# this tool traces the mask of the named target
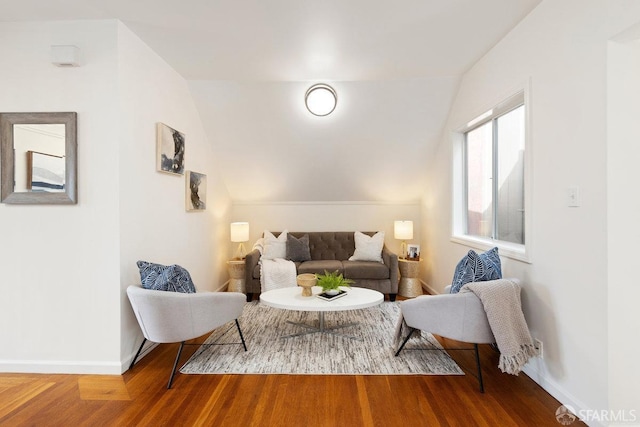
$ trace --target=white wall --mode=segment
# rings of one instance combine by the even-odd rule
[[[228,278],[225,262],[230,248],[228,222],[230,200],[225,187],[218,174],[213,148],[205,133],[185,80],[124,25],[118,24],[118,68],[120,99],[119,110],[121,131],[119,140],[120,152],[120,240],[122,327],[122,357],[125,363],[134,355],[142,337],[125,293],[127,285],[141,283],[136,261],[143,260],[165,264],[179,264],[188,270],[198,290],[218,290]],[[185,134],[185,169],[207,174],[207,210],[198,212],[185,212],[185,176],[164,174],[156,171],[156,122],[162,122]]]
[[[637,125],[640,109],[640,26],[634,26],[632,39],[627,34],[619,41],[610,42],[608,52],[608,137],[607,166],[608,220],[608,256],[609,260],[608,279],[609,292],[608,297],[609,322],[608,326],[609,366],[609,400],[611,409],[617,411],[635,410],[640,423],[640,370],[637,366],[637,356],[640,352],[640,345],[636,339],[638,323],[637,303],[640,299],[640,289],[635,278],[637,274],[637,259],[633,245],[640,240],[640,229],[636,226],[640,213],[640,201],[635,185],[637,178],[637,162],[640,157],[640,129]]]
[[[0,342],[0,371],[47,372],[120,372],[119,281],[118,226],[118,148],[114,142],[118,140],[117,86],[115,22],[94,21],[90,22],[0,23],[0,112],[74,111],[78,113],[78,204],[65,206],[21,205],[0,204],[0,260],[2,275],[0,282]],[[50,63],[50,45],[74,44],[80,48],[82,66],[78,68],[57,68]]]
[[[419,244],[420,228],[419,219],[421,206],[417,203],[397,204],[369,203],[361,202],[329,203],[325,202],[311,203],[290,202],[266,204],[256,203],[237,203],[233,205],[231,216],[232,221],[248,221],[250,225],[250,241],[247,247],[247,251],[251,250],[251,246],[262,234],[264,230],[275,231],[287,230],[294,231],[385,231],[385,244],[393,251],[399,254],[401,242],[393,238],[393,221],[398,220],[414,220],[414,239],[406,242]],[[236,251],[236,246],[232,246],[232,250]]]
[[[206,136],[185,81],[124,26],[116,21],[74,21],[49,23],[0,23],[0,111],[77,111],[78,117],[78,204],[69,206],[0,205],[0,256],[2,271],[0,307],[0,340],[8,344],[0,347],[0,371],[120,374],[126,367],[142,337],[125,294],[126,286],[140,282],[136,261],[140,259],[169,264],[176,263],[188,268],[199,291],[220,289],[227,277],[225,263],[229,249],[228,229],[230,200],[225,187],[218,176],[212,146]],[[207,211],[195,213],[185,212],[185,176],[171,176],[155,172],[155,126],[159,120],[186,133],[186,169],[208,174]],[[57,68],[50,63],[50,45],[75,44],[81,49],[81,68]]]
[[[193,81],[189,83],[197,106],[204,120],[205,129],[211,138],[218,155],[226,161],[219,166],[234,200],[240,202],[268,202],[367,201],[405,203],[420,200],[425,173],[422,163],[438,139],[458,81],[457,77],[444,76],[436,78],[372,81],[342,81],[330,82],[338,93],[338,106],[328,117],[315,117],[304,107],[304,93],[312,83],[303,81],[265,82]]]
[[[533,157],[532,207],[527,213],[532,221],[532,232],[527,237],[532,245],[531,264],[503,258],[504,275],[520,277],[524,283],[523,306],[532,334],[544,341],[544,360],[534,360],[525,371],[558,399],[579,409],[602,410],[608,408],[607,274],[607,166],[606,125],[607,39],[640,18],[640,4],[628,1],[574,0],[548,1],[542,3],[502,41],[465,74],[447,122],[446,131],[453,131],[531,79],[531,139],[527,148]],[[450,242],[451,224],[452,139],[448,132],[443,137],[437,153],[430,163],[430,178],[423,205],[422,219],[427,263],[426,281],[439,290],[450,283],[455,265],[469,248]],[[565,193],[568,186],[580,186],[581,207],[567,208]]]

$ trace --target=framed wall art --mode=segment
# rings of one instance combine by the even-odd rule
[[[408,244],[407,247],[407,259],[412,260],[418,261],[420,258],[420,245],[414,244]]]
[[[206,209],[206,192],[207,178],[205,174],[203,174],[191,171],[186,171],[186,211],[202,211]]]
[[[180,175],[184,175],[185,140],[185,135],[182,133],[162,123],[157,123],[157,171],[162,172]]]

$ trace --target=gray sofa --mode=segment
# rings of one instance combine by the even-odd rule
[[[354,232],[289,232],[292,236],[299,238],[306,234],[309,234],[309,244],[311,257],[311,261],[296,262],[297,273],[324,273],[325,270],[331,272],[337,270],[347,278],[354,281],[352,286],[372,289],[388,295],[391,301],[395,301],[398,290],[399,275],[398,266],[398,257],[384,246],[382,253],[383,263],[372,261],[349,261],[355,250]],[[245,271],[245,281],[248,301],[252,300],[253,294],[261,292],[260,273],[260,252],[255,248],[246,256]],[[362,232],[372,237],[376,232]],[[279,236],[280,232],[273,235]]]

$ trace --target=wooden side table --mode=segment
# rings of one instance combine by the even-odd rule
[[[419,270],[419,261],[415,261],[403,259],[399,259],[398,261],[401,278],[400,277],[398,294],[405,297],[415,297],[423,294],[421,284],[418,278]]]
[[[228,270],[230,278],[227,290],[229,292],[238,292],[246,294],[245,271],[245,260],[230,260],[227,262],[228,266]]]

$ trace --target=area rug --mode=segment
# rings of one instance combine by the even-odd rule
[[[429,333],[414,334],[398,357],[394,356],[393,343],[396,322],[399,316],[399,302],[385,302],[378,306],[365,309],[325,313],[325,327],[356,322],[360,324],[338,330],[344,334],[361,337],[361,341],[325,333],[318,333],[286,338],[281,337],[303,331],[301,327],[286,322],[291,321],[317,325],[319,313],[283,310],[272,308],[256,302],[247,303],[239,320],[249,351],[244,351],[234,322],[229,323],[215,330],[204,344],[216,343],[221,345],[201,346],[179,371],[185,374],[368,374],[397,375],[401,374],[420,375],[465,375],[460,368],[442,348],[438,342]]]

